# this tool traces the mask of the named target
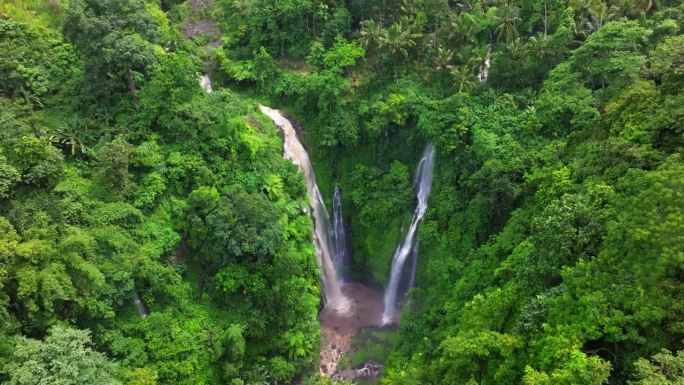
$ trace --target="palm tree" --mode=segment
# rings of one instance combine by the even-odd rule
[[[384,35],[385,32],[381,24],[378,23],[373,20],[366,20],[361,23],[362,25],[359,41],[361,45],[365,48],[377,48]]]
[[[420,6],[423,4],[419,4],[419,1],[413,0],[402,0],[400,5],[399,6],[400,10],[406,15],[415,15],[419,10],[420,12]]]
[[[515,60],[523,60],[529,52],[527,51],[525,46],[520,38],[516,38],[507,44],[504,48],[505,55],[509,58]]]
[[[443,48],[442,47],[438,47],[435,59],[435,68],[441,72],[445,72],[453,67],[452,63],[454,54],[452,50]]]
[[[578,15],[580,14],[594,17],[599,13],[599,8],[605,5],[602,0],[569,0],[568,5],[575,10]]]
[[[597,30],[601,27],[605,20],[609,18],[610,14],[610,10],[602,0],[570,0],[568,5],[576,11],[576,29],[575,33],[580,36],[586,37],[593,32]]]
[[[387,50],[390,55],[395,57],[399,55],[405,58],[409,58],[408,50],[416,45],[416,40],[423,35],[412,32],[412,26],[409,19],[406,17],[402,17],[399,22],[393,23],[390,27],[386,29],[380,41],[379,48]],[[393,59],[395,80],[397,78],[397,61]]]
[[[505,41],[508,42],[512,41],[518,34],[515,23],[521,20],[519,16],[519,8],[508,4],[499,9],[496,18],[498,25],[494,32],[497,34],[497,41],[504,37]]]
[[[480,1],[478,0],[462,0],[451,6],[454,7],[459,11],[462,12],[469,12],[474,10],[479,7],[480,7]]]
[[[607,19],[610,20],[618,19],[618,18],[626,16],[630,9],[632,4],[631,0],[612,0],[609,7],[608,11],[608,15]]]
[[[527,53],[535,56],[540,59],[553,55],[553,50],[550,44],[553,37],[547,35],[541,34],[536,35],[538,36],[531,36],[528,40],[524,45],[524,49]]]
[[[399,22],[392,24],[385,32],[382,38],[381,43],[382,47],[387,48],[387,49],[391,55],[400,54],[405,57],[408,57],[408,49],[414,47],[416,44],[416,40],[421,37],[421,34],[415,33],[412,32],[412,26],[410,20],[406,17],[402,17]]]
[[[114,115],[110,108],[109,108],[105,106],[97,110],[95,114],[97,120],[105,124],[106,125],[108,125],[112,123],[114,119]]]
[[[489,46],[477,46],[469,49],[465,57],[465,61],[474,71],[479,69],[483,64],[489,55]]]
[[[523,63],[526,59],[530,52],[527,46],[523,42],[521,38],[516,38],[510,42],[499,49],[496,57],[505,58],[505,60],[500,60],[505,67],[512,68],[516,67],[516,63]],[[504,71],[504,69],[500,69]]]
[[[27,104],[33,107],[35,105],[39,106],[40,108],[44,108],[44,106],[38,95],[26,89],[22,86],[20,86],[20,91],[25,100],[26,104]],[[31,113],[33,113],[33,110],[31,110]]]
[[[371,62],[373,67],[377,67],[377,54],[385,33],[385,31],[382,25],[373,20],[366,20],[361,23],[362,28],[361,28],[359,41],[362,47],[366,49],[368,60],[364,60],[364,71],[368,62]]]
[[[51,142],[67,148],[72,156],[76,155],[76,153],[85,154],[90,150],[83,143],[82,137],[87,136],[88,134],[87,122],[78,115],[74,114],[69,118],[68,122],[60,124],[52,133],[48,138]]]
[[[479,0],[480,10],[483,13],[485,13],[489,7],[496,6],[499,2],[499,0]],[[507,0],[509,1],[511,0]]]
[[[462,65],[456,67],[451,70],[451,74],[454,79],[454,84],[458,89],[458,93],[470,91],[477,83],[470,67],[466,65]]]
[[[476,35],[480,32],[480,28],[475,20],[473,15],[466,13],[462,13],[451,18],[449,25],[450,26],[448,40],[458,45],[471,44],[476,42]]]

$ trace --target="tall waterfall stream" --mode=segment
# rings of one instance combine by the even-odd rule
[[[322,269],[322,279],[325,291],[326,306],[331,308],[342,314],[349,312],[352,304],[342,292],[340,280],[336,271],[333,259],[333,238],[330,218],[316,182],[314,172],[308,154],[298,139],[296,132],[291,123],[277,110],[263,106],[259,106],[261,112],[270,117],[282,131],[284,136],[284,156],[296,164],[305,177],[308,193],[312,202],[314,222],[314,239],[318,261]]]
[[[337,185],[334,190],[333,199],[332,234],[333,248],[332,252],[335,269],[340,282],[344,282],[344,276],[346,267],[349,263],[349,256],[347,244],[346,227],[345,229],[341,203],[341,190]]]
[[[398,310],[396,306],[397,296],[398,298],[400,280],[403,274],[405,262],[410,255],[413,255],[414,261],[410,275],[411,282],[415,273],[417,253],[416,233],[420,222],[428,208],[427,202],[431,189],[433,173],[435,150],[433,144],[428,144],[419,163],[414,179],[414,184],[418,202],[413,218],[406,235],[395,251],[392,262],[390,279],[385,291],[384,302],[384,309],[382,319],[383,325],[389,324],[396,321]]]

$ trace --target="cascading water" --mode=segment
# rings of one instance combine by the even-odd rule
[[[145,305],[140,298],[137,292],[133,292],[132,298],[135,305],[137,309],[139,316],[144,318],[148,316],[149,312]]]
[[[490,56],[491,52],[491,48],[488,48],[485,59],[482,65],[478,74],[478,79],[480,83],[485,83],[487,80],[489,75],[489,71],[491,66],[491,61]]]
[[[202,87],[207,93],[211,93],[213,92],[211,80],[208,74],[205,74],[200,77],[199,82]]]
[[[300,142],[290,121],[277,110],[259,104],[260,111],[271,118],[276,125],[281,129],[284,135],[284,156],[298,166],[300,170],[304,175],[307,185],[307,190],[313,205],[314,227],[314,239],[318,260],[323,272],[322,278],[325,290],[326,306],[334,309],[341,314],[350,311],[350,302],[342,293],[340,281],[336,272],[332,254],[332,235],[330,218],[315,180],[315,177],[308,154]]]
[[[414,250],[417,228],[427,209],[427,201],[431,190],[433,171],[435,150],[433,144],[428,144],[425,149],[417,169],[414,182],[417,193],[418,204],[414,212],[414,216],[404,239],[398,246],[393,257],[391,269],[390,281],[385,291],[384,300],[384,309],[382,319],[383,324],[389,324],[395,320],[397,313],[396,303],[402,271],[407,258]]]
[[[347,263],[348,257],[346,232],[343,217],[341,203],[341,192],[338,186],[336,185],[333,196],[333,213],[332,217],[333,243],[332,255],[336,271],[338,275],[338,279],[343,282],[344,269]]]

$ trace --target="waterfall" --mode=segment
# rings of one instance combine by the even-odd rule
[[[338,185],[337,187],[336,185],[333,196],[333,214],[332,219],[333,241],[333,247],[332,252],[334,265],[340,281],[344,281],[344,269],[348,259],[347,244],[346,232],[343,217],[341,203],[341,193]]]
[[[202,87],[207,93],[211,93],[213,92],[211,80],[208,74],[205,74],[200,77],[199,82]]]
[[[485,59],[482,65],[478,74],[478,79],[480,83],[484,83],[488,80],[489,72],[491,65],[490,53],[491,49],[489,46],[488,48]]]
[[[137,292],[133,292],[132,298],[135,305],[137,309],[139,316],[144,318],[145,317],[149,314],[148,310],[145,305],[140,298]]]
[[[335,269],[332,254],[333,239],[330,218],[317,185],[309,157],[303,146],[299,141],[291,122],[278,111],[259,104],[260,111],[271,118],[276,125],[281,129],[284,135],[284,156],[298,166],[305,178],[307,186],[307,190],[313,205],[314,227],[314,240],[318,261],[322,269],[322,279],[325,293],[326,305],[342,313],[348,312],[351,302],[342,294],[341,284]]]
[[[384,301],[383,324],[388,324],[394,321],[397,314],[396,301],[398,293],[400,280],[405,262],[407,258],[415,248],[416,254],[414,258],[418,257],[415,237],[419,223],[423,217],[427,209],[427,201],[430,193],[432,181],[434,161],[434,145],[428,144],[418,165],[414,181],[414,187],[417,192],[418,205],[414,211],[413,218],[405,237],[398,246],[393,257],[391,268],[391,273],[389,283],[385,291]]]

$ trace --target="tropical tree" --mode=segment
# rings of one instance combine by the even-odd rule
[[[679,351],[674,354],[666,349],[663,349],[662,351],[654,355],[651,360],[640,358],[635,364],[635,380],[628,383],[631,385],[672,385],[684,383],[684,351]]]
[[[555,52],[552,45],[552,41],[553,37],[548,35],[543,34],[539,34],[531,37],[524,43],[524,48],[527,54],[535,57],[540,60],[553,55]]]
[[[108,74],[113,73],[125,81],[133,98],[137,101],[137,80],[146,73],[149,67],[157,61],[152,44],[159,40],[158,21],[150,14],[145,0],[72,0],[69,4],[64,25],[65,36],[81,51],[85,60],[86,73],[89,77],[91,88],[97,90],[109,78]]]
[[[16,183],[20,181],[21,175],[18,170],[11,165],[7,163],[6,158],[0,154],[0,199],[3,199],[9,196],[12,192],[13,188]]]
[[[497,26],[494,32],[497,36],[497,41],[502,38],[507,42],[511,41],[519,35],[516,27],[516,23],[521,20],[519,16],[519,8],[509,3],[497,10],[496,19]]]
[[[481,29],[476,20],[474,15],[469,13],[461,13],[452,16],[448,24],[448,35],[447,40],[451,43],[457,45],[471,44],[475,43],[477,39],[477,35],[481,30]]]
[[[90,150],[88,144],[92,139],[90,136],[89,124],[87,120],[84,119],[77,113],[69,117],[67,121],[56,128],[49,137],[52,143],[54,143],[60,146],[66,147],[71,155],[75,156],[76,154],[83,155],[89,154]]]
[[[373,49],[377,49],[385,33],[383,28],[381,24],[376,22],[373,20],[366,20],[362,22],[360,32],[359,43],[365,48]]]
[[[461,65],[453,68],[450,72],[454,79],[453,83],[459,93],[466,92],[470,90],[477,84],[476,79],[470,66],[466,65]]]
[[[49,330],[48,335],[44,341],[35,340],[23,337],[19,337],[14,351],[6,370],[9,376],[8,385],[25,385],[48,384],[73,385],[120,385],[121,383],[116,377],[116,365],[101,353],[94,350],[91,346],[90,332],[66,327],[54,326]]]
[[[453,59],[454,55],[453,51],[447,48],[438,47],[434,61],[435,69],[443,73],[446,72],[452,68]]]
[[[569,6],[575,11],[576,23],[576,34],[585,38],[590,34],[601,28],[606,21],[615,17],[618,10],[618,6],[614,4],[609,7],[603,0],[569,0]]]
[[[413,27],[408,17],[402,17],[399,22],[394,23],[385,30],[380,40],[380,46],[379,48],[387,52],[392,58],[395,80],[398,76],[397,70],[398,64],[397,56],[404,59],[408,59],[409,55],[409,50],[415,46],[417,41],[422,35],[412,31]]]
[[[133,159],[133,147],[128,143],[124,141],[118,141],[109,143],[101,149],[97,154],[98,158],[96,167],[97,171],[97,176],[102,186],[106,188],[106,194],[114,199],[123,197],[130,192],[134,183],[129,168]]]
[[[658,7],[660,5],[658,0],[635,0],[634,5],[635,9],[641,12],[642,13],[646,13],[653,9]]]
[[[416,45],[416,41],[421,35],[413,32],[410,20],[406,17],[402,17],[399,22],[394,23],[387,28],[383,34],[381,40],[381,47],[387,50],[390,54],[394,56],[398,54],[406,58],[409,56],[408,50]]]

